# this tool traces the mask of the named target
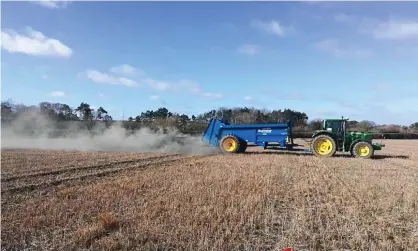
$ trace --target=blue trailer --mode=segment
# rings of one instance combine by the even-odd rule
[[[218,118],[211,118],[207,127],[202,136],[202,140],[213,147],[219,147],[223,152],[236,153],[245,152],[249,142],[259,146],[260,146],[266,149],[270,147],[292,150],[294,145],[292,133],[292,122],[285,123],[263,124],[230,124]]]

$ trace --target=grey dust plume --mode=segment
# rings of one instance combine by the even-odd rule
[[[92,130],[80,129],[80,125],[76,123],[66,122],[61,126],[38,113],[24,113],[16,119],[10,124],[2,124],[1,139],[1,145],[2,149],[9,148],[24,148],[54,150],[102,151],[123,152],[154,152],[196,154],[204,155],[217,153],[217,149],[212,148],[204,144],[199,136],[193,136],[181,134],[175,130],[171,130],[164,132],[161,130],[156,131],[148,128],[144,128],[134,131],[128,131],[123,128],[121,124],[115,123],[108,128],[101,126],[97,126]]]

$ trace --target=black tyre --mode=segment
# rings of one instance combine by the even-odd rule
[[[352,150],[353,154],[356,158],[363,158],[367,159],[371,158],[374,154],[374,150],[372,145],[368,142],[359,142],[354,145]]]
[[[311,146],[310,147],[315,156],[320,157],[330,157],[334,156],[337,150],[336,143],[334,139],[328,135],[319,135],[313,138],[311,142]]]
[[[240,147],[238,151],[240,153],[244,153],[246,151],[247,147],[247,142],[243,140],[240,140]]]

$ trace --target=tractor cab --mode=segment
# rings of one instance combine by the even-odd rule
[[[337,139],[341,140],[345,137],[346,129],[346,123],[348,119],[341,118],[343,119],[324,119],[322,122],[322,126],[321,130],[327,131],[330,132],[337,137]]]

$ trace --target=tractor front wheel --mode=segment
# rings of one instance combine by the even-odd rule
[[[353,147],[352,151],[353,155],[357,158],[371,158],[374,154],[374,150],[372,145],[368,142],[357,142]]]
[[[226,153],[234,153],[239,152],[239,151],[241,147],[240,140],[236,137],[232,135],[228,135],[224,137],[221,140],[219,145],[221,150]]]
[[[337,149],[335,140],[331,137],[327,135],[319,135],[315,137],[314,137],[311,143],[311,151],[318,157],[331,157],[335,154]]]

